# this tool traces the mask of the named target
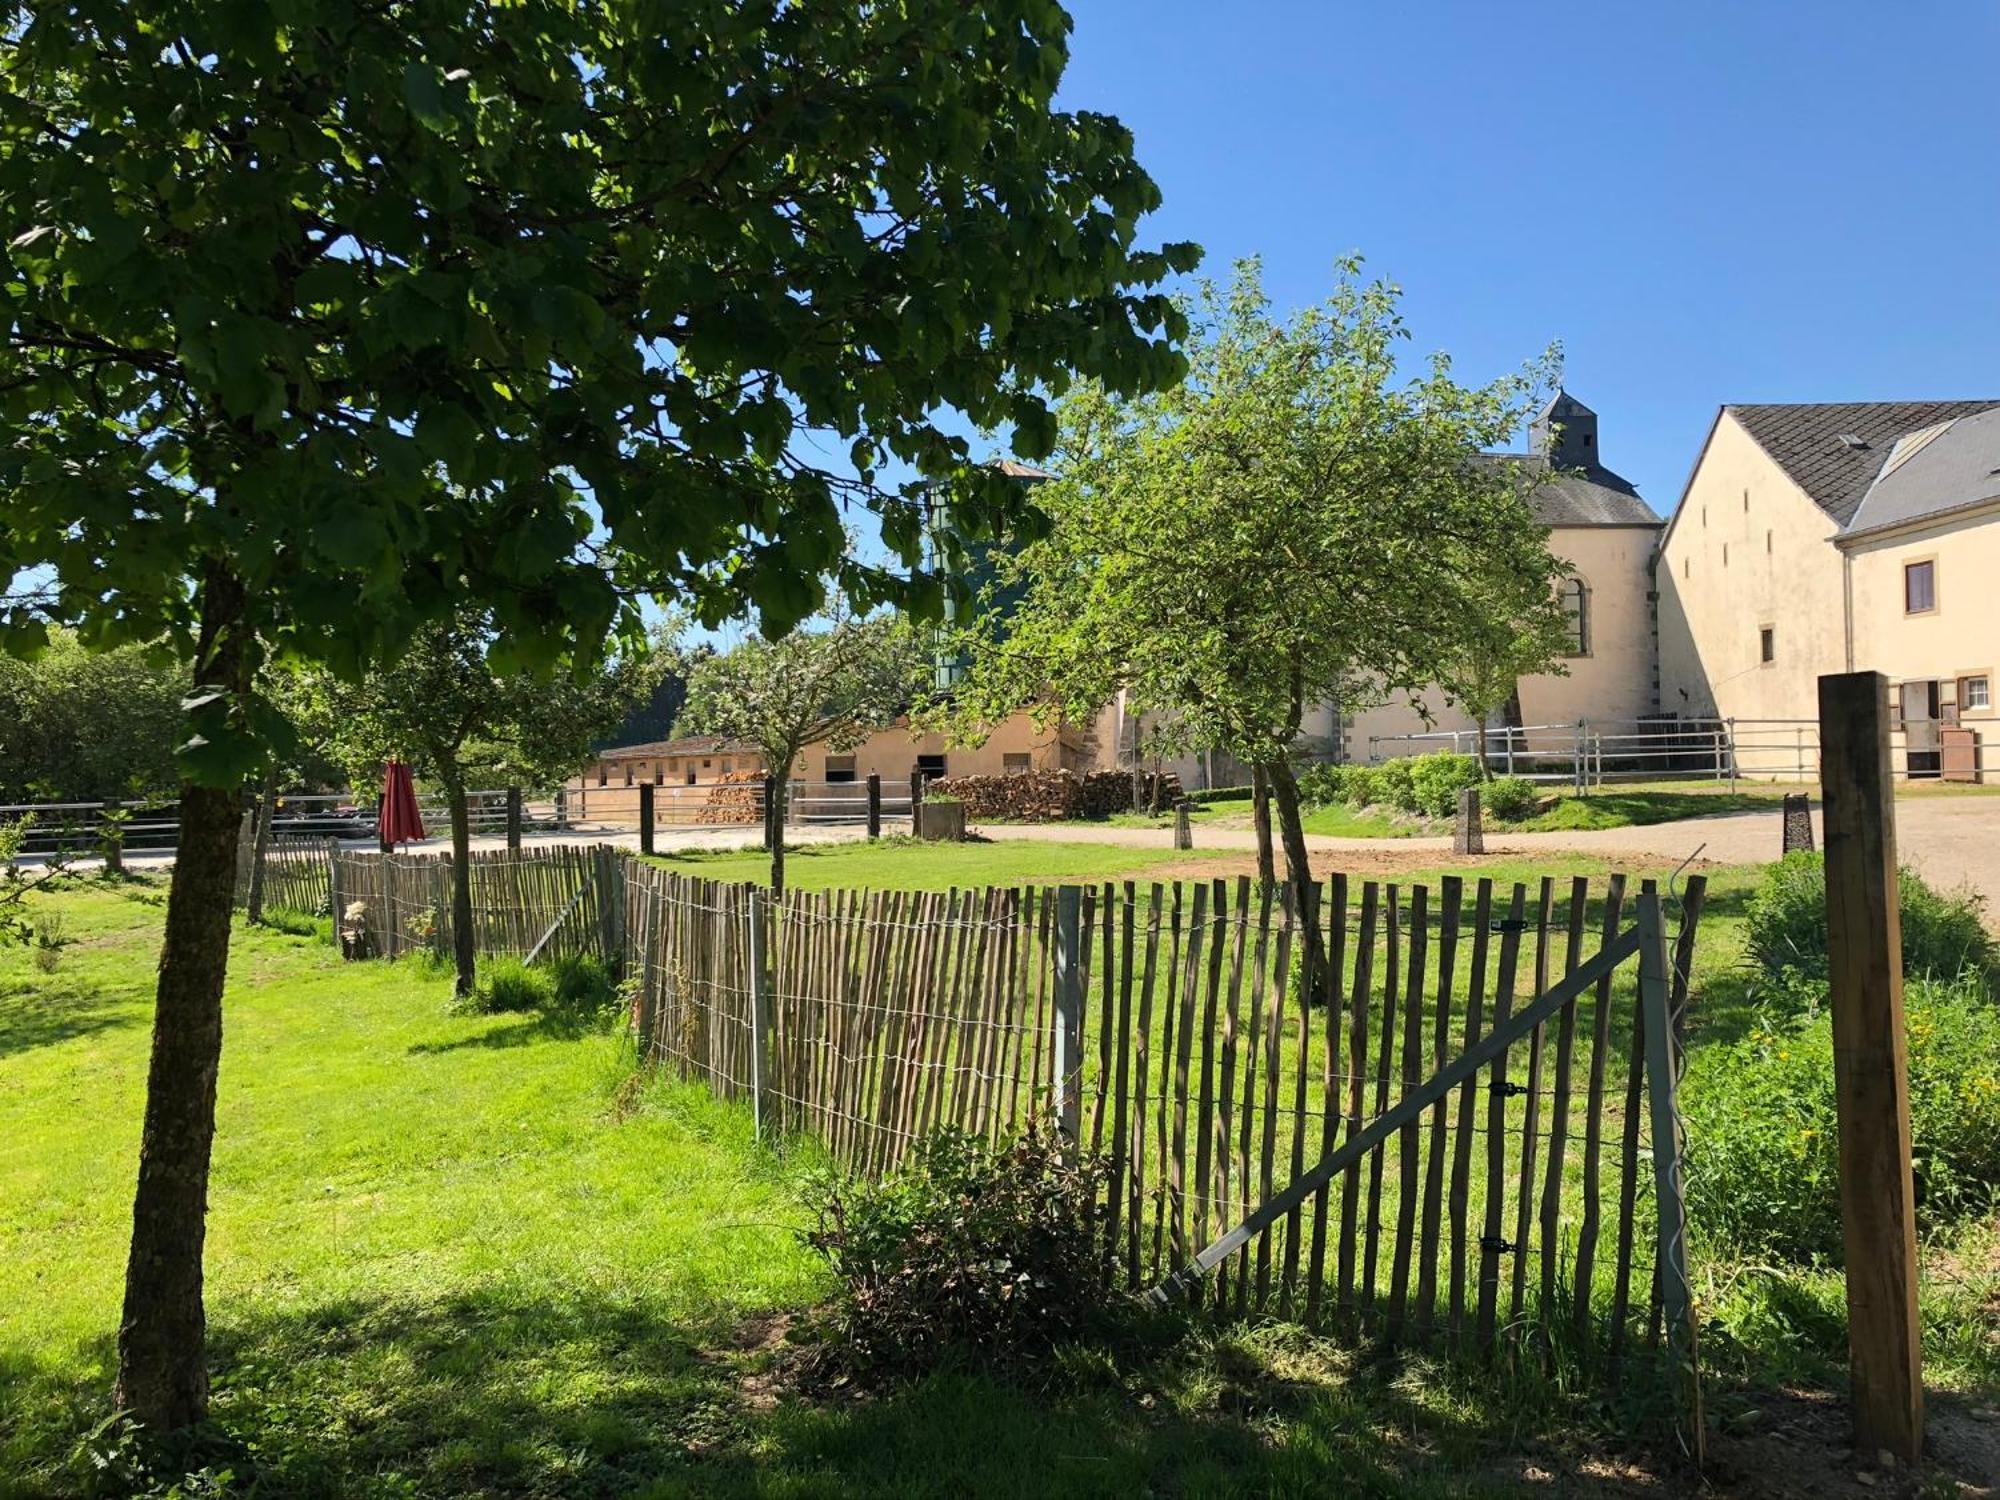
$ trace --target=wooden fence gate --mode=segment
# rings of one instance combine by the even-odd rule
[[[1670,952],[1660,894],[1650,881],[1629,901],[1624,877],[1500,888],[1448,878],[1435,887],[1335,878],[1304,893],[1234,882],[920,892],[764,892],[637,867],[627,887],[637,1025],[647,1055],[756,1106],[761,1127],[817,1134],[840,1161],[867,1174],[895,1169],[926,1130],[947,1125],[995,1137],[1038,1117],[1060,1123],[1109,1167],[1101,1224],[1107,1278],[1166,1297],[1200,1294],[1222,1309],[1487,1351],[1531,1349],[1610,1372],[1664,1347],[1674,1369],[1692,1374],[1695,1330],[1681,1230],[1680,1141],[1673,1108],[1679,1026],[1705,882],[1689,880]],[[1312,948],[1321,953],[1316,993],[1305,989]],[[1693,1417],[1695,1385],[1682,1381],[1683,1410]]]

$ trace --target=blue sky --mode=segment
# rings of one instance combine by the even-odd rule
[[[1062,104],[1119,115],[1166,197],[1147,238],[1197,240],[1207,251],[1204,273],[1223,275],[1237,256],[1263,254],[1268,288],[1283,310],[1324,296],[1334,257],[1351,249],[1404,288],[1414,351],[1450,350],[1464,378],[1489,379],[1561,339],[1570,390],[1600,412],[1604,460],[1636,482],[1657,511],[1670,512],[1720,402],[2000,397],[2000,6],[1967,4],[1793,4],[1279,3],[1275,0],[1070,0],[1076,24]]]

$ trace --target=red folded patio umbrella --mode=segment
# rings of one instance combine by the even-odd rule
[[[426,835],[417,802],[412,774],[406,763],[391,760],[386,766],[384,787],[378,815],[378,834],[383,845],[392,846],[424,839]]]

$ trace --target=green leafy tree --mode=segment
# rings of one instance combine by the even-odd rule
[[[74,630],[52,628],[43,651],[21,659],[0,654],[0,800],[94,801],[171,793],[178,779],[174,757],[189,680],[185,667],[164,646],[133,644],[97,652],[89,649]]]
[[[400,658],[350,685],[325,672],[312,679],[310,719],[323,727],[329,753],[347,768],[352,785],[380,785],[387,761],[400,760],[444,790],[453,858],[452,903],[456,994],[467,995],[474,988],[476,956],[471,898],[469,792],[481,778],[505,784],[544,785],[562,780],[586,764],[596,743],[651,693],[670,653],[629,652],[605,662],[586,661],[553,673],[497,672],[492,664],[498,639],[490,613],[465,607],[449,620],[423,627]]]
[[[1292,756],[1307,707],[1368,696],[1420,695],[1498,608],[1514,623],[1535,616],[1527,600],[1555,615],[1556,563],[1518,466],[1473,459],[1517,429],[1534,383],[1530,373],[1473,389],[1456,382],[1442,356],[1411,380],[1398,374],[1397,353],[1407,336],[1392,285],[1360,282],[1355,264],[1344,264],[1332,298],[1282,323],[1273,319],[1255,262],[1244,263],[1227,290],[1205,283],[1193,309],[1189,380],[1173,389],[1126,400],[1091,382],[1062,402],[1057,478],[1036,491],[1052,529],[1002,565],[1002,582],[1026,586],[1004,623],[989,615],[970,634],[971,668],[949,711],[960,732],[974,734],[1022,705],[1081,721],[1120,688],[1184,748],[1219,748],[1243,760],[1269,789],[1291,881],[1311,881]]]
[[[240,794],[287,727],[254,688],[267,653],[320,663],[352,679],[467,603],[492,612],[495,668],[549,667],[637,624],[637,594],[672,595],[711,625],[754,605],[775,628],[812,614],[831,571],[856,598],[936,609],[945,585],[921,564],[921,505],[882,477],[885,464],[948,481],[960,529],[977,536],[1027,513],[1004,479],[976,472],[942,414],[1012,427],[1024,458],[1046,451],[1054,427],[1044,399],[1078,373],[1133,391],[1176,377],[1175,314],[1153,285],[1194,259],[1192,248],[1141,249],[1135,225],[1159,198],[1115,119],[1054,109],[1070,21],[1054,0],[918,0],[889,7],[817,0],[779,6],[436,0],[220,5],[198,0],[78,0],[61,8],[8,4],[0,31],[0,491],[0,650],[29,651],[65,622],[93,649],[164,639],[194,684],[178,746],[180,840],[165,928],[119,1356],[118,1404],[156,1432],[197,1422],[207,1402],[201,1262]],[[843,555],[842,503],[873,509],[888,550],[872,562]]]
[[[1488,727],[1493,714],[1514,700],[1521,677],[1566,672],[1560,658],[1567,645],[1566,625],[1560,610],[1551,610],[1539,578],[1503,572],[1482,577],[1484,606],[1481,614],[1465,622],[1461,637],[1441,665],[1437,680],[1445,695],[1475,720],[1480,778],[1490,778]]]
[[[774,782],[771,842],[771,884],[774,891],[784,890],[784,830],[791,767],[804,749],[820,744],[837,753],[854,748],[871,733],[892,725],[926,687],[934,664],[927,642],[903,619],[886,614],[865,618],[852,617],[838,601],[823,617],[772,641],[756,637],[693,664],[681,723],[688,732],[722,735],[756,745]]]

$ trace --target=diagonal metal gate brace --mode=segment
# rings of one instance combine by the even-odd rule
[[[1644,925],[1633,926],[1566,977],[1509,1018],[1504,1026],[1491,1032],[1286,1187],[1259,1206],[1249,1217],[1205,1248],[1184,1267],[1147,1292],[1147,1300],[1157,1306],[1167,1306],[1259,1234],[1298,1207],[1351,1164],[1358,1161],[1495,1060],[1515,1042],[1642,949],[1647,934]]]

